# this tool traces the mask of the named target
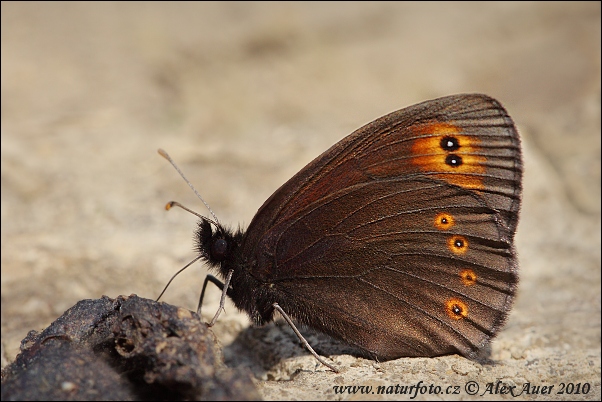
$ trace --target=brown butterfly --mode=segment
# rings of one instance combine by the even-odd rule
[[[504,323],[513,303],[518,281],[518,266],[513,242],[520,207],[522,167],[520,141],[514,123],[500,103],[486,95],[464,94],[427,101],[386,115],[355,131],[315,159],[276,191],[258,211],[246,231],[230,232],[216,220],[201,217],[196,234],[198,257],[207,262],[225,280],[225,284],[210,276],[205,280],[216,283],[240,310],[247,312],[255,324],[265,324],[273,319],[275,309],[300,322],[360,348],[373,358],[390,359],[406,356],[435,356],[454,353],[477,359]]]

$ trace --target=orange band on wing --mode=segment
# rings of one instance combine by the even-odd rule
[[[434,123],[414,128],[415,133],[422,136],[414,141],[411,151],[413,155],[411,162],[425,172],[434,175],[438,178],[452,184],[471,189],[484,189],[482,175],[486,172],[485,157],[477,155],[479,148],[479,141],[476,137],[458,134],[462,131],[459,127],[445,123]],[[450,146],[447,148],[443,145],[449,141]]]

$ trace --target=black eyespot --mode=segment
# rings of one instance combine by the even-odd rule
[[[228,244],[226,240],[222,239],[217,239],[212,243],[211,248],[211,258],[217,261],[221,261],[224,260],[227,254],[228,248]]]
[[[449,152],[454,151],[460,148],[460,145],[458,139],[454,137],[447,136],[441,139],[440,145],[442,149]]]
[[[461,157],[457,155],[453,154],[451,154],[446,157],[445,162],[448,166],[455,167],[461,166],[463,162]]]
[[[462,248],[464,245],[464,241],[461,239],[456,239],[454,245],[458,248]]]
[[[456,305],[454,305],[453,304],[452,309],[453,314],[457,315],[461,315],[463,311],[463,310],[460,306]]]

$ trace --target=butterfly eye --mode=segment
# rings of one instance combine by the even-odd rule
[[[220,261],[224,260],[227,254],[228,248],[228,244],[226,240],[222,239],[216,239],[211,246],[211,255],[212,259],[219,261]]]

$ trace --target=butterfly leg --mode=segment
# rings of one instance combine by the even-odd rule
[[[299,339],[304,345],[307,349],[320,363],[329,368],[336,373],[340,372],[336,367],[330,364],[320,357],[314,350],[293,323],[291,318],[284,311],[279,305],[278,303],[273,303],[272,306],[274,309],[278,311],[287,322]]]
[[[208,282],[211,282],[217,286],[222,292],[219,308],[211,321],[208,325],[210,327],[214,325],[217,319],[221,313],[221,311],[225,311],[224,307],[225,303],[225,299],[228,293],[228,290],[231,279],[232,278],[233,270],[230,270],[226,278],[225,283],[223,283],[215,277],[211,275],[207,275],[204,282],[201,293],[197,310],[197,314],[201,317],[201,309],[206,289]]]

